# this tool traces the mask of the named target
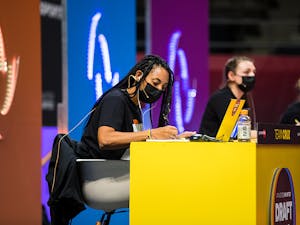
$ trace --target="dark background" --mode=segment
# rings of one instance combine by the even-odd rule
[[[228,58],[234,55],[246,55],[254,58],[257,69],[257,84],[253,94],[258,122],[278,122],[281,114],[297,95],[294,89],[295,82],[300,76],[300,30],[300,1],[292,0],[281,1],[277,0],[253,0],[249,1],[227,0],[209,0],[209,58],[210,92],[215,91],[222,83],[222,74],[224,64]],[[49,10],[41,10],[42,52],[42,65],[43,97],[42,103],[43,113],[43,126],[57,126],[57,104],[62,101],[62,17],[57,7],[62,9],[61,0],[42,0],[42,4],[50,4]],[[147,0],[136,0],[137,54],[137,60],[145,54],[146,44]]]

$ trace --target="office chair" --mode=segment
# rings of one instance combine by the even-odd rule
[[[129,160],[116,160],[94,159],[77,159],[76,162],[78,166],[79,170],[80,177],[82,182],[82,191],[85,202],[89,207],[96,209],[102,210],[105,212],[102,216],[101,220],[97,222],[97,225],[108,225],[112,214],[116,213],[116,210],[122,208],[129,208]]]

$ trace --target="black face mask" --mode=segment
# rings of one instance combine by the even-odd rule
[[[255,76],[242,76],[242,84],[239,84],[238,86],[240,89],[241,90],[245,93],[249,92],[250,91],[254,88],[255,84]]]
[[[151,85],[152,84],[147,83],[146,88],[145,86],[144,90],[140,91],[139,96],[140,100],[145,103],[152,103],[158,100],[163,92],[164,91],[159,90]]]

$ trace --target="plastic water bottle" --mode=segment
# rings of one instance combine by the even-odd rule
[[[243,109],[240,114],[237,124],[237,131],[238,129],[237,140],[240,142],[250,142],[251,138],[251,119],[248,115],[248,110]]]

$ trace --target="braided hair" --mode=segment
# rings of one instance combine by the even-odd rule
[[[151,70],[157,66],[160,66],[167,70],[169,74],[169,81],[166,89],[163,94],[158,124],[159,127],[161,127],[169,124],[168,117],[170,110],[172,94],[172,89],[174,80],[174,76],[172,71],[166,61],[159,56],[155,55],[146,55],[143,59],[130,69],[126,76],[120,81],[112,88],[104,93],[96,102],[93,107],[93,109],[97,107],[105,95],[114,89],[118,88],[119,89],[125,89],[129,87],[136,86],[136,89],[133,95],[136,95],[142,81],[147,77]],[[144,74],[138,82],[130,77],[135,74],[140,69]],[[152,118],[150,118],[150,119],[152,123]],[[90,118],[88,122],[89,124]]]

